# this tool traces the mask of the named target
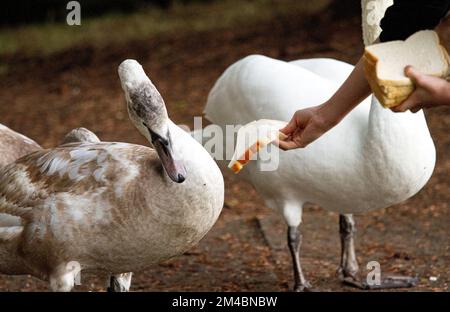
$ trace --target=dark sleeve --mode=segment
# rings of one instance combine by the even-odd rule
[[[396,40],[404,40],[417,31],[427,29],[434,29],[446,15],[450,8],[450,0],[394,0],[394,4],[386,10],[385,15],[380,24],[382,31],[380,35],[380,41],[382,42]]]

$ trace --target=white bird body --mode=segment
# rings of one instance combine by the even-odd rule
[[[130,115],[139,129],[141,120],[146,123],[156,148],[163,146],[164,155],[151,148],[127,143],[70,143],[57,148],[39,151],[28,155],[7,166],[0,171],[0,212],[22,218],[20,226],[0,229],[0,272],[8,274],[31,274],[45,280],[50,280],[53,290],[70,290],[73,285],[73,273],[66,266],[74,261],[80,264],[82,270],[99,271],[115,274],[141,270],[151,265],[182,253],[197,243],[215,223],[223,206],[224,188],[222,174],[211,156],[192,137],[169,120],[161,97],[148,78],[135,74],[141,74],[142,68],[137,62],[128,60],[122,64],[119,70],[129,106],[133,105],[139,115]],[[167,172],[176,173],[177,167],[170,167],[172,154],[177,156],[177,161],[181,161],[187,174],[186,178],[176,175],[168,176]],[[136,76],[142,84],[134,85]],[[150,112],[154,118],[147,118]]]
[[[280,153],[279,168],[274,171],[259,171],[258,162],[250,163],[243,171],[265,201],[268,206],[279,209],[285,216],[289,225],[299,225],[302,204],[309,202],[316,203],[329,210],[344,213],[361,213],[374,209],[387,207],[407,199],[419,191],[431,176],[435,162],[435,148],[427,127],[423,112],[398,114],[382,108],[375,98],[368,98],[348,115],[343,121],[307,148]],[[219,79],[210,93],[205,111],[206,116],[210,121],[223,127],[228,124],[245,124],[254,120],[266,118],[288,121],[296,110],[320,104],[328,100],[352,70],[353,66],[331,59],[320,59],[302,60],[290,63],[256,55],[247,57],[231,66]]]
[[[428,181],[434,169],[436,153],[423,112],[395,114],[381,106],[374,97],[369,97],[353,110],[336,126],[306,148],[279,153],[279,167],[274,171],[262,171],[262,161],[250,162],[240,175],[252,183],[267,205],[280,211],[283,215],[288,226],[288,245],[292,257],[295,291],[309,290],[311,286],[303,275],[300,260],[302,206],[307,202],[316,203],[326,209],[340,213],[339,222],[341,245],[341,261],[338,271],[340,279],[345,283],[363,289],[410,287],[416,285],[417,279],[408,277],[387,277],[377,286],[369,285],[358,278],[359,267],[356,258],[354,243],[355,224],[352,214],[390,206],[405,200],[417,193]],[[244,58],[228,68],[216,83],[209,96],[205,112],[207,118],[224,129],[225,125],[244,124],[260,119],[274,119],[288,122],[297,110],[321,104],[328,100],[344,82],[354,67],[334,59],[316,59],[300,60],[289,63],[261,56],[255,55]],[[380,36],[380,21],[393,0],[361,0],[364,44],[371,44]],[[228,141],[232,141],[234,133],[226,133]],[[261,159],[268,159],[268,155],[263,155]]]

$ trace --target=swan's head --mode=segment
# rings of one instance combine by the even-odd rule
[[[185,180],[186,174],[185,168],[175,156],[172,144],[172,139],[169,127],[169,120],[164,101],[159,92],[145,73],[141,65],[136,60],[125,60],[119,65],[118,72],[125,95],[130,118],[139,131],[144,135],[156,150],[168,175],[174,182],[181,183]]]

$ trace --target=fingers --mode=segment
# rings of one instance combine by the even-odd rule
[[[320,130],[314,125],[309,124],[303,129],[298,129],[289,137],[285,140],[279,140],[278,145],[282,150],[288,150],[298,148],[304,148],[319,138],[324,132]]]
[[[412,112],[414,109],[416,113],[420,108],[421,107],[416,107],[420,104],[421,100],[419,95],[417,91],[414,91],[406,100],[399,105],[392,108],[390,109],[394,112],[404,112],[408,110],[410,108]]]
[[[404,72],[407,77],[408,77],[415,83],[418,78],[420,79],[421,74],[419,73],[413,66],[409,65],[405,67]]]
[[[296,142],[292,141],[293,140],[283,141],[280,140],[276,142],[273,142],[278,145],[279,148],[285,151],[297,148],[299,147]]]
[[[305,147],[323,134],[324,131],[320,131],[321,127],[317,123],[318,118],[314,117],[317,112],[315,108],[311,108],[302,110],[296,112],[291,120],[286,127],[279,131],[283,133],[288,137],[284,139],[281,139],[276,143],[281,149],[286,150]]]
[[[279,140],[278,142],[274,142],[283,150],[289,150],[299,148],[304,148],[308,146],[308,145],[318,139],[322,134],[314,129],[306,129],[300,134],[295,134],[294,137],[287,140]]]
[[[441,79],[437,77],[432,76],[423,74],[413,67],[411,66],[406,66],[405,69],[405,75],[411,79],[416,86],[424,88],[428,90],[431,90],[441,83]]]
[[[296,112],[293,116],[288,124],[283,128],[279,130],[281,132],[287,136],[285,139],[281,139],[277,140],[273,143],[283,150],[287,150],[294,149],[299,147],[297,143],[292,139],[294,135],[298,135],[298,131],[299,127],[297,120],[298,112]]]
[[[416,69],[412,66],[410,66],[410,65],[405,67],[405,72],[404,70],[405,75],[411,79],[414,84],[414,85],[423,87],[424,79],[425,81],[427,76],[421,73]]]
[[[289,122],[285,127],[279,130],[279,131],[288,136],[295,131],[297,127],[296,118],[296,114],[294,114],[294,115]]]
[[[397,112],[403,112],[409,109],[413,112],[418,112],[422,107],[436,106],[441,105],[446,103],[445,96],[448,84],[445,79],[423,74],[410,65],[405,68],[405,75],[411,79],[416,87],[414,92],[402,103],[396,107],[392,108],[392,111]]]

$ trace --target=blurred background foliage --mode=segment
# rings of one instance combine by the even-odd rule
[[[3,25],[16,25],[40,22],[47,22],[64,21],[66,6],[69,0],[15,0],[13,1],[4,1],[0,15],[0,23]],[[83,15],[88,16],[97,16],[112,12],[129,12],[149,5],[164,8],[170,8],[173,2],[172,0],[78,0],[83,9]]]
[[[339,14],[359,14],[359,0],[202,0],[80,0],[81,10],[81,26],[67,26],[66,21],[68,0],[17,0],[3,2],[0,14],[0,55],[19,53],[26,55],[49,55],[82,44],[87,44],[99,48],[128,41],[148,39],[155,36],[185,32],[198,32],[222,29],[229,27],[244,27],[269,20],[275,16],[287,20],[286,16],[297,16],[316,13],[328,7],[329,12],[339,11]]]

